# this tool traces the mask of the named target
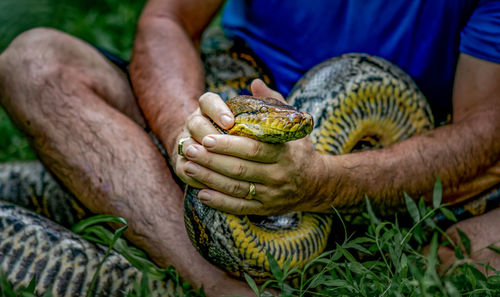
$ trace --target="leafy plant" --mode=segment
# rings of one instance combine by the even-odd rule
[[[337,243],[335,249],[325,253],[309,263],[302,270],[294,269],[289,270],[286,264],[281,268],[273,258],[268,259],[275,279],[265,282],[260,288],[249,276],[245,276],[247,282],[258,296],[266,296],[265,288],[274,288],[281,291],[280,296],[303,296],[307,295],[330,296],[500,296],[500,272],[487,265],[474,263],[471,259],[470,241],[464,232],[458,231],[461,244],[455,244],[431,219],[440,211],[452,220],[456,220],[452,212],[441,204],[442,187],[439,178],[435,185],[433,199],[433,208],[427,207],[421,198],[417,203],[407,195],[405,200],[408,212],[414,221],[413,225],[406,227],[399,225],[397,218],[393,222],[379,220],[372,210],[369,199],[366,199],[367,211],[364,216],[369,222],[367,233],[359,237],[347,236],[346,226],[342,222],[345,236],[343,243]],[[455,251],[458,261],[447,270],[440,267],[437,254],[440,245],[451,245]],[[299,277],[296,286],[289,286],[290,276]],[[488,277],[479,271],[478,267],[485,267],[487,271],[495,274]],[[421,252],[423,245],[428,243],[430,238],[429,252],[425,255]],[[492,244],[489,248],[498,253],[498,248]],[[439,234],[446,239],[441,242]]]

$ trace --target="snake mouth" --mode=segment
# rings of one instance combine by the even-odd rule
[[[238,96],[230,99],[226,102],[235,116],[235,124],[228,132],[229,134],[243,136],[256,139],[260,141],[274,143],[281,143],[302,138],[311,132],[313,127],[313,120],[311,115],[297,110],[291,106],[287,105],[276,99],[272,98],[258,98],[247,96]]]
[[[312,116],[308,114],[297,111],[296,114],[289,115],[289,113],[283,116],[274,114],[262,114],[246,113],[235,116],[235,125],[228,132],[233,135],[238,135],[253,138],[261,141],[275,143],[282,143],[302,138],[309,134],[312,130],[313,124]]]
[[[282,143],[303,138],[311,132],[312,128],[309,128],[312,124],[304,123],[299,123],[291,125],[290,123],[283,124],[279,121],[275,124],[269,125],[261,123],[245,122],[240,122],[236,121],[235,125],[229,131],[230,134],[244,136],[266,142],[275,143]]]

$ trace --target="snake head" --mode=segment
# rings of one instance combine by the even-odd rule
[[[272,143],[282,143],[302,138],[309,134],[312,130],[313,126],[313,119],[311,115],[300,111],[274,98],[261,98],[249,96],[237,96],[225,101],[235,117],[235,123],[233,127],[227,131],[229,134],[249,137],[260,141]]]

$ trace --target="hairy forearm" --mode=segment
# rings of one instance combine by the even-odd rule
[[[186,119],[198,106],[198,99],[204,89],[203,70],[198,51],[193,41],[179,23],[164,15],[145,18],[143,17],[139,23],[134,49],[134,53],[130,68],[131,79],[138,102],[150,127],[163,143],[170,155],[176,137],[182,128]]]
[[[320,183],[327,186],[320,190],[317,202],[318,209],[325,211],[334,206],[340,209],[359,208],[366,194],[375,206],[381,209],[394,207],[402,204],[404,192],[415,198],[423,196],[429,201],[433,187],[438,175],[442,179],[444,202],[457,202],[477,194],[500,182],[500,144],[497,140],[500,136],[499,108],[495,108],[475,113],[450,125],[441,127],[422,135],[417,136],[383,149],[339,156],[329,156],[324,158],[329,173],[321,177],[327,182]]]

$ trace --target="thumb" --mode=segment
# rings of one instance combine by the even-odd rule
[[[275,98],[285,103],[287,103],[286,102],[283,97],[280,93],[268,87],[263,81],[259,79],[254,79],[256,80],[253,80],[250,87],[251,87],[251,91],[253,95],[253,96],[260,97],[268,97]]]

